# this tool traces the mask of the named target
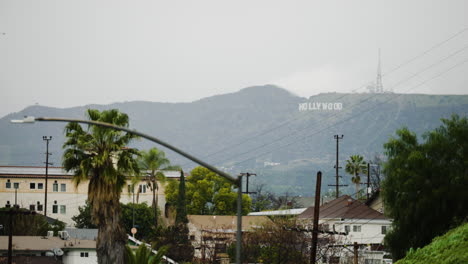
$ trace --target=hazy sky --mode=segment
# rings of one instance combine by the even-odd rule
[[[358,1],[298,1],[248,0],[224,1],[220,0],[174,1],[36,1],[1,0],[0,5],[0,116],[20,110],[29,105],[36,104],[58,107],[68,107],[94,103],[104,104],[114,102],[140,100],[164,102],[192,101],[212,95],[233,92],[252,85],[276,84],[302,96],[309,96],[323,92],[337,92],[366,91],[365,85],[375,79],[379,47],[382,53],[383,86],[398,92],[446,94],[466,94],[468,90],[468,62],[460,65],[468,59],[468,1],[443,0],[439,1],[380,0]],[[396,70],[390,70],[428,50],[425,55]],[[433,76],[453,68],[436,79],[430,80]],[[436,48],[431,48],[446,40]]]

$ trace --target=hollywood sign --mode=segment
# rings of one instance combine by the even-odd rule
[[[341,111],[343,107],[342,103],[327,103],[319,102],[321,103],[315,102],[310,102],[308,103],[300,103],[299,106],[299,111],[321,110],[324,110]]]

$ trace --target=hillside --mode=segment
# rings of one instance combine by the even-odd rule
[[[400,260],[395,264],[424,264],[428,263],[447,264],[453,264],[468,263],[468,223],[451,230],[445,234],[439,237],[437,237],[428,245],[420,249],[412,250],[409,251],[405,258]]]
[[[324,186],[333,182],[336,143],[332,135],[343,134],[344,138],[340,143],[340,161],[342,165],[350,154],[361,154],[370,159],[382,152],[382,146],[397,129],[405,126],[419,134],[439,126],[441,117],[449,117],[453,112],[464,116],[468,111],[468,96],[389,94],[346,94],[330,93],[304,98],[296,96],[276,86],[268,85],[246,88],[234,93],[215,96],[188,103],[126,102],[107,105],[91,105],[80,107],[61,109],[42,106],[31,106],[17,113],[12,113],[0,119],[0,165],[43,165],[45,148],[42,136],[53,136],[50,146],[52,162],[60,166],[61,149],[64,123],[40,123],[29,125],[11,125],[9,119],[17,119],[27,115],[84,118],[85,108],[109,109],[117,108],[129,115],[131,127],[164,140],[231,173],[250,171],[259,174],[251,183],[268,183],[269,187],[280,192],[286,191],[306,195],[312,192],[316,170],[324,171]],[[342,110],[315,110],[299,111],[302,104],[341,103]],[[192,168],[194,164],[173,153],[167,152],[171,160],[187,169]],[[145,149],[156,146],[150,142],[141,140],[134,143],[134,147]],[[264,162],[280,163],[276,166],[264,166]],[[349,176],[343,179],[349,183]]]

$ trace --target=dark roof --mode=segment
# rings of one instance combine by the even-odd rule
[[[381,213],[369,207],[363,203],[356,200],[347,195],[344,195],[336,199],[326,203],[320,206],[320,210],[319,217],[321,219],[333,218],[350,219],[389,219]],[[314,214],[314,207],[308,207],[303,213],[298,216],[298,218],[313,218]]]

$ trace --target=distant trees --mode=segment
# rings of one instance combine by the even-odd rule
[[[304,232],[298,230],[298,226],[292,221],[280,218],[274,218],[272,223],[268,223],[261,226],[250,232],[246,232],[243,236],[242,241],[242,263],[283,263],[290,264],[309,263],[310,241],[310,237]],[[232,261],[234,261],[236,244],[232,243],[228,249],[228,253]]]
[[[133,221],[134,221],[138,231],[135,235],[136,238],[140,240],[144,240],[148,238],[153,229],[154,223],[154,217],[152,208],[145,203],[139,203],[137,204],[130,203],[126,204],[119,204],[122,209],[121,218],[124,229],[126,233],[130,233],[130,231],[133,226]],[[79,214],[72,217],[72,219],[76,224],[75,226],[78,228],[98,228],[91,220],[91,207],[88,202],[83,206],[78,206]],[[135,211],[135,214],[132,212]],[[135,215],[135,218],[132,216]]]
[[[364,158],[360,155],[351,155],[349,160],[346,160],[346,164],[345,171],[350,174],[352,175],[351,181],[355,184],[356,188],[356,197],[359,198],[358,196],[360,188],[361,181],[360,174],[368,173],[367,172],[367,164],[364,160]]]
[[[126,176],[138,173],[138,165],[135,157],[139,154],[137,150],[125,147],[137,136],[132,134],[103,127],[90,125],[87,129],[83,129],[78,123],[72,122],[67,124],[65,128],[66,140],[63,146],[65,150],[63,156],[63,166],[66,171],[74,171],[73,179],[76,185],[89,179],[88,200],[91,207],[91,220],[99,228],[96,248],[99,264],[110,263],[117,264],[124,263],[125,246],[127,238],[126,233],[121,223],[121,209],[119,201],[122,189],[126,182]],[[104,122],[128,128],[129,120],[127,115],[115,109],[102,111],[88,109],[86,113],[90,120]]]
[[[385,236],[385,241],[396,259],[402,258],[410,248],[418,248],[430,243],[433,238],[468,220],[468,193],[466,189],[468,185],[468,121],[466,117],[461,118],[455,114],[449,119],[442,119],[441,126],[423,135],[425,142],[419,143],[416,134],[405,128],[397,130],[397,138],[391,138],[384,146],[388,159],[384,168],[387,177],[383,182],[383,195],[386,211],[394,220],[392,230]]]
[[[224,178],[203,167],[196,167],[191,171],[190,175],[186,180],[186,190],[187,212],[189,214],[202,215],[209,215],[213,214],[222,215],[232,215],[236,214],[236,210],[237,192],[233,191],[234,185]],[[168,184],[165,190],[166,198],[170,204],[175,205],[177,200],[179,182],[171,181]],[[249,196],[244,194],[242,198],[242,213],[245,215],[250,212],[251,200]]]
[[[65,223],[58,220],[56,220],[51,224],[48,223],[44,215],[38,214],[31,214],[31,211],[23,208],[0,208],[0,224],[3,228],[0,228],[0,235],[8,235],[10,230],[9,219],[11,211],[19,212],[12,215],[13,226],[12,227],[12,234],[16,236],[43,236],[47,235],[47,231],[54,231],[54,235],[57,235],[58,231],[64,230],[65,226]]]

